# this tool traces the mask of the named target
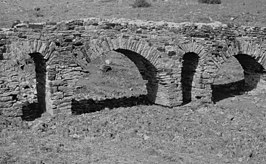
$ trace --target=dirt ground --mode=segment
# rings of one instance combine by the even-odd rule
[[[155,20],[159,21],[163,20],[167,21],[180,22],[188,21],[193,22],[209,22],[213,21],[230,22],[255,26],[265,26],[266,22],[266,5],[265,0],[222,0],[222,4],[216,5],[199,4],[196,0],[147,0],[151,2],[152,6],[148,8],[133,8],[129,5],[133,3],[133,0],[55,0],[0,0],[0,26],[5,27],[10,27],[13,21],[17,20],[34,22],[47,21],[58,21],[88,17],[117,18],[121,18],[121,17],[133,19]]]
[[[169,108],[153,105],[138,105],[130,107],[108,108],[97,112],[68,116],[56,116],[52,117],[47,114],[33,121],[23,121],[18,129],[9,127],[0,130],[0,164],[20,163],[25,164],[41,164],[60,163],[64,164],[111,163],[183,164],[221,164],[228,163],[261,164],[266,163],[266,81],[262,82],[257,88],[248,92],[238,91],[238,87],[232,87],[225,90],[215,90],[214,97],[216,103],[208,105],[195,104],[191,103],[181,107]],[[266,26],[266,5],[265,0],[222,0],[222,5],[214,5],[198,4],[196,0],[185,0],[151,1],[152,6],[148,8],[131,8],[132,1],[122,0],[59,0],[55,1],[49,0],[0,0],[0,27],[10,27],[15,20],[35,22],[48,21],[58,21],[91,16],[107,18],[111,17],[152,20],[162,20],[178,22],[187,21],[200,22],[221,21],[225,23],[232,22],[245,25]],[[105,73],[100,72],[97,68],[103,64],[105,59],[94,59],[91,63],[91,73],[88,78],[79,82],[88,84],[83,92],[112,98],[114,96],[137,96],[146,94],[145,82],[142,78],[134,63],[121,54],[114,52],[108,55],[111,59],[111,70]],[[236,82],[243,80],[243,70],[237,60],[232,57],[231,62],[223,65],[215,81],[216,86]]]

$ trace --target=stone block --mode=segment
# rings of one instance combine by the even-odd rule
[[[50,82],[51,84],[51,86],[62,86],[67,84],[68,83],[64,80],[62,79],[60,80],[55,80]]]
[[[63,99],[64,96],[62,92],[57,92],[53,94],[53,99],[58,100],[59,99]]]
[[[50,87],[49,89],[51,94],[58,92],[58,88],[56,87]]]
[[[7,96],[5,97],[0,97],[0,103],[4,103],[10,101],[12,101],[12,96]]]
[[[14,102],[9,101],[7,102],[0,103],[0,108],[8,108],[12,107],[13,103]],[[11,108],[10,110],[12,110]]]
[[[17,117],[22,116],[23,112],[22,114],[22,109],[20,108],[6,108],[2,109],[2,115],[9,117]]]

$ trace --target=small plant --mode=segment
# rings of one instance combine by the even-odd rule
[[[221,0],[198,0],[199,3],[214,4],[221,4]]]
[[[145,0],[135,0],[133,4],[132,5],[133,8],[147,7],[150,7],[152,5],[150,3]]]

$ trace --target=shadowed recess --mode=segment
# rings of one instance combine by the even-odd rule
[[[113,98],[105,100],[99,101],[95,101],[91,99],[83,100],[75,101],[77,100],[72,100],[72,113],[81,114],[81,113],[85,113],[102,110],[106,107],[108,108],[129,107],[142,104],[142,105],[153,104],[155,103],[158,87],[158,82],[156,78],[157,68],[156,70],[155,66],[142,56],[139,54],[135,52],[128,50],[123,49],[119,49],[115,51],[118,52],[126,56],[127,57],[135,64],[143,79],[143,80],[147,80],[146,87],[147,91],[147,95],[134,96],[125,98]]]
[[[260,80],[261,75],[264,73],[264,69],[261,64],[260,64],[252,57],[248,55],[244,54],[239,54],[235,56],[234,56],[237,60],[243,69],[243,73],[244,79],[239,80],[234,82],[218,84],[212,85],[212,92],[213,90],[212,97],[212,101],[215,103],[221,100],[238,95],[241,95],[256,88]],[[231,64],[235,64],[237,63],[233,63]],[[238,77],[233,77],[236,78]]]
[[[37,95],[37,102],[33,103],[28,103],[28,102],[23,106],[22,111],[23,112],[22,119],[27,120],[33,120],[36,118],[40,117],[42,113],[46,111],[45,91],[46,79],[46,65],[45,60],[41,54],[39,53],[31,53],[33,54],[29,54],[33,60],[35,64],[36,85]]]
[[[196,69],[198,65],[199,57],[197,54],[193,53],[189,52],[191,53],[188,53],[184,54],[183,59],[181,78],[182,91],[183,99],[183,104],[187,104],[187,103],[191,102],[192,92],[191,94],[192,88],[192,84],[194,75],[196,71]]]
[[[0,47],[0,60],[4,60],[4,55],[2,54],[6,53],[6,47],[4,46],[2,47]]]
[[[72,114],[76,114],[89,113],[104,110],[105,108],[112,109],[122,107],[131,107],[139,105],[151,105],[151,102],[148,100],[146,95],[140,95],[140,96],[133,97],[135,96],[129,97],[125,97],[116,99],[116,98],[111,99],[107,99],[99,101],[93,100],[94,99],[82,100],[78,101],[73,99],[71,103],[72,103],[72,109],[71,107],[72,113]]]

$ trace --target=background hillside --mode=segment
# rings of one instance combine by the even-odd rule
[[[185,21],[200,22],[220,21],[223,22],[233,22],[247,25],[258,26],[262,26],[266,24],[266,5],[265,0],[222,0],[222,4],[216,5],[201,4],[196,0],[147,0],[151,3],[151,7],[147,8],[132,8],[133,0],[55,0],[0,0],[0,26],[10,27],[14,20],[28,21],[32,22],[49,21],[57,21],[87,17],[95,17],[110,18],[114,17],[121,18],[140,19],[149,20],[181,22]]]

